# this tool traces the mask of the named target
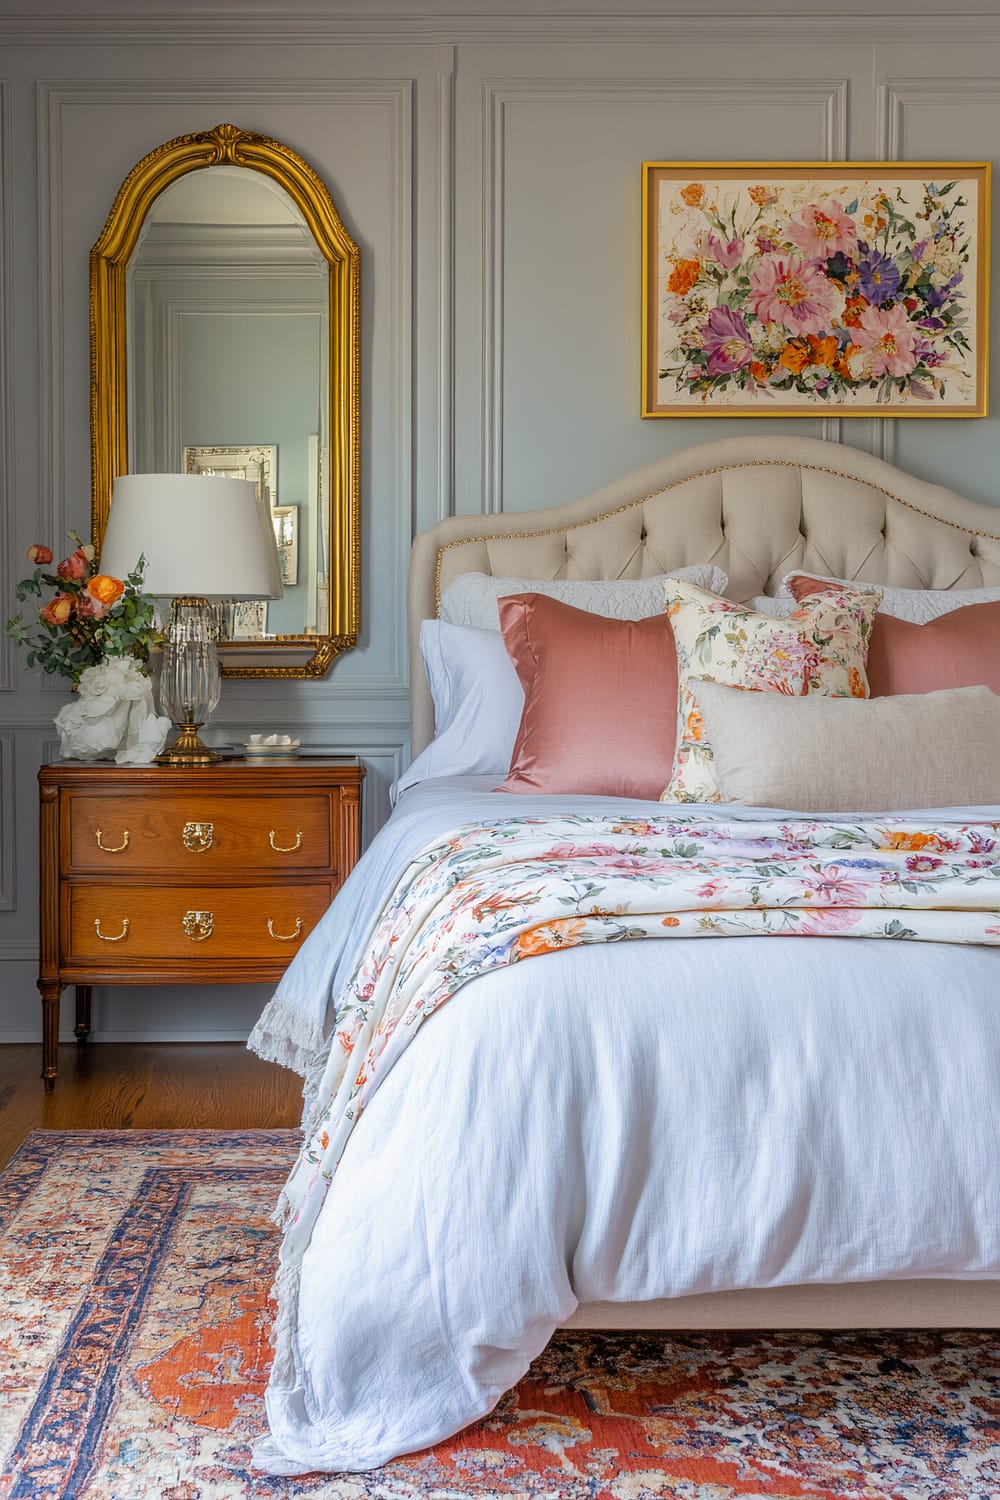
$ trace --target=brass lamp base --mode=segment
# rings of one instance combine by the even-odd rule
[[[175,741],[156,757],[156,765],[205,765],[222,760],[222,756],[205,745],[198,734],[201,722],[184,721],[178,726],[179,733]]]

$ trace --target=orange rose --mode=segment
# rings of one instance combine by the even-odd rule
[[[810,363],[819,366],[833,367],[837,358],[838,348],[838,342],[835,335],[830,335],[820,338],[815,335],[808,335],[808,342],[811,356]]]
[[[73,596],[69,594],[59,594],[38,612],[40,619],[49,626],[61,626],[67,623],[73,611]]]
[[[680,919],[673,916],[668,916],[663,918],[661,924],[666,927],[676,927],[680,925]]]
[[[704,186],[699,183],[692,183],[682,189],[680,195],[684,202],[689,206],[698,206],[704,196]]]
[[[109,575],[96,574],[87,584],[86,592],[99,603],[109,607],[113,605],[123,594],[125,586],[123,581]]]
[[[850,693],[853,698],[864,698],[867,696],[864,683],[857,668],[852,666],[849,673]]]
[[[811,358],[808,347],[804,344],[799,342],[790,342],[785,346],[778,363],[795,374],[799,373],[811,362]]]
[[[700,260],[681,259],[677,263],[668,280],[667,286],[669,291],[680,296],[686,295],[697,281],[700,274]]]
[[[703,737],[703,717],[696,704],[688,714],[685,726],[685,738],[699,743]]]
[[[750,373],[756,383],[763,384],[767,381],[769,372],[766,364],[760,361],[752,360],[749,367]]]

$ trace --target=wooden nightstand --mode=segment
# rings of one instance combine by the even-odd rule
[[[89,1033],[92,984],[220,983],[277,981],[358,858],[360,793],[364,770],[357,758],[301,758],[266,762],[225,761],[202,768],[148,766],[131,768],[99,763],[57,762],[39,770],[41,818],[40,863],[41,914],[39,987],[43,1009],[43,1079],[50,1090],[56,1078],[60,993],[66,984],[76,984],[76,1035],[82,1042]]]

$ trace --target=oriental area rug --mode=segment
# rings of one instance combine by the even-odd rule
[[[231,1500],[300,1496],[342,1500],[458,1500],[473,1496],[511,1500],[721,1500],[819,1497],[823,1500],[996,1500],[1000,1493],[1000,1336],[994,1333],[784,1334],[558,1334],[525,1378],[484,1422],[449,1441],[370,1474],[270,1479],[251,1470],[249,1441],[261,1430],[269,1351],[269,1289],[278,1235],[267,1217],[296,1150],[295,1132],[34,1132],[0,1178],[0,1497],[4,1500]]]

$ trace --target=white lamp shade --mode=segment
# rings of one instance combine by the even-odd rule
[[[141,554],[145,557],[144,591],[156,596],[261,599],[281,597],[280,569],[274,530],[257,501],[255,485],[249,480],[204,475],[134,474],[114,478],[111,507],[99,556],[100,572],[122,579],[134,569]]]

